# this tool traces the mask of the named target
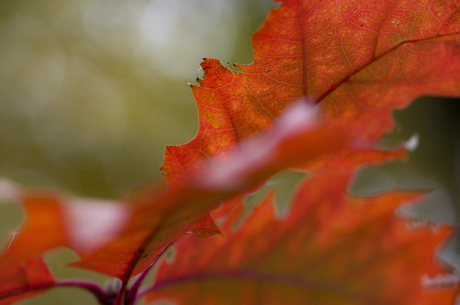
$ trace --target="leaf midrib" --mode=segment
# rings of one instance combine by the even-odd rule
[[[372,296],[360,295],[343,289],[343,287],[338,287],[337,285],[322,283],[318,281],[301,278],[297,276],[279,274],[250,270],[252,271],[245,271],[214,273],[200,273],[189,276],[179,277],[157,283],[145,293],[148,293],[171,287],[177,285],[198,282],[221,280],[234,280],[241,281],[243,280],[259,282],[266,282],[279,285],[287,286],[302,290],[307,290],[332,296],[336,296],[346,300],[353,300],[365,304],[385,305],[387,304],[374,299]]]
[[[333,87],[332,87],[326,91],[316,99],[312,101],[315,105],[319,103],[343,84],[347,82],[350,78],[354,76],[375,62],[380,59],[404,45],[408,43],[414,43],[427,42],[433,39],[446,37],[459,35],[460,33],[452,33],[454,34],[439,35],[421,39],[414,40],[410,40],[402,41],[380,55],[374,58],[366,64],[359,68],[339,82]]]

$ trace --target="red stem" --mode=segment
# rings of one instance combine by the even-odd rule
[[[175,241],[174,239],[174,241],[167,245],[161,252],[158,256],[156,260],[145,270],[142,273],[129,290],[126,297],[126,304],[130,305],[134,305],[135,301],[136,301],[138,296],[137,293],[139,289],[140,286],[150,270],[152,269],[167,250]]]
[[[113,303],[113,305],[122,305],[127,304],[124,302],[125,298],[127,285],[127,282],[123,282],[121,287],[117,294],[116,298]]]

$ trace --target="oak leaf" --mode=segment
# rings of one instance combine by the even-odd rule
[[[243,72],[234,72],[224,67],[216,60],[206,59],[202,65],[205,75],[199,87],[192,87],[198,107],[200,123],[198,134],[190,143],[179,146],[167,146],[163,168],[168,181],[168,189],[165,196],[158,199],[158,193],[147,190],[141,195],[133,198],[134,205],[128,207],[131,219],[122,222],[126,229],[116,240],[105,239],[101,250],[91,253],[69,242],[74,230],[64,227],[63,234],[46,236],[47,243],[27,244],[17,239],[3,257],[3,262],[30,246],[34,256],[56,246],[71,246],[80,254],[83,260],[73,265],[109,274],[122,279],[125,285],[129,278],[147,268],[171,242],[190,232],[203,237],[208,237],[219,232],[207,213],[220,203],[254,187],[276,171],[286,167],[298,166],[301,161],[322,159],[322,161],[301,166],[319,172],[330,169],[331,159],[337,164],[347,164],[343,170],[347,172],[367,155],[353,152],[358,145],[350,145],[349,139],[373,140],[381,138],[384,132],[392,128],[391,110],[408,105],[412,99],[423,94],[456,95],[460,94],[459,73],[459,10],[454,1],[432,1],[425,3],[399,0],[375,3],[362,0],[350,1],[306,1],[283,0],[280,8],[271,11],[264,25],[253,37],[254,63],[250,65],[234,65]],[[255,134],[261,135],[279,116],[284,109],[300,98],[316,106],[325,118],[322,124],[327,134],[318,129],[315,140],[297,139],[288,133],[274,146],[282,152],[277,155],[262,149],[262,157],[254,150],[249,154],[237,154],[243,140]],[[227,168],[223,173],[208,165],[217,159],[225,159],[221,165]],[[52,221],[57,227],[67,223],[62,216]],[[24,237],[34,230],[24,230]],[[353,154],[352,162],[344,163]]]
[[[174,261],[168,263],[163,261],[156,278],[154,286],[148,290],[147,301],[172,301],[179,305],[192,304],[385,304],[423,304],[429,305],[452,304],[456,293],[455,287],[438,287],[432,291],[421,285],[421,279],[433,277],[446,272],[438,264],[433,256],[433,250],[446,235],[449,229],[443,228],[436,232],[427,227],[409,231],[405,220],[396,216],[393,210],[402,204],[420,199],[422,193],[394,191],[374,197],[354,197],[346,194],[349,175],[335,176],[324,174],[312,178],[300,186],[288,215],[281,220],[274,212],[271,193],[239,229],[234,231],[230,220],[220,228],[225,237],[217,236],[205,241],[191,237],[177,244]]]
[[[305,98],[312,104],[316,104],[330,121],[343,121],[351,131],[360,137],[368,139],[380,139],[385,131],[393,130],[394,124],[390,113],[396,108],[403,108],[418,96],[429,94],[452,96],[460,96],[460,36],[460,11],[455,1],[405,1],[401,0],[373,2],[365,0],[346,1],[324,0],[278,0],[281,4],[280,8],[271,10],[264,24],[253,36],[254,62],[249,65],[233,64],[242,71],[236,72],[222,66],[218,60],[206,58],[201,66],[204,71],[204,79],[198,80],[199,86],[192,86],[199,113],[199,131],[192,141],[183,145],[167,147],[162,169],[171,185],[192,173],[199,174],[209,157],[224,155],[243,139],[270,126],[285,107],[300,98]]]
[[[312,109],[301,103],[280,118],[275,126],[255,139],[242,143],[240,149],[230,154],[224,159],[214,159],[203,172],[205,174],[199,178],[190,176],[183,184],[170,185],[165,193],[147,190],[131,199],[132,204],[123,206],[103,204],[99,202],[84,202],[61,196],[33,196],[17,186],[17,200],[22,202],[28,215],[26,222],[11,241],[7,250],[0,258],[0,266],[15,263],[58,247],[65,246],[77,252],[81,260],[69,265],[99,272],[121,279],[125,286],[129,279],[143,271],[151,265],[168,245],[183,236],[190,233],[196,236],[207,238],[220,232],[208,212],[224,201],[256,186],[273,174],[282,169],[338,151],[353,147],[357,150],[369,148],[369,143],[355,143],[348,135],[347,130],[340,125],[332,126],[325,126]]]
[[[113,242],[89,255],[82,255],[82,260],[71,265],[100,272],[122,279],[124,283],[150,266],[168,245],[188,233],[205,238],[220,233],[208,212],[226,200],[239,195],[253,188],[278,171],[298,164],[307,160],[315,160],[325,155],[353,147],[357,150],[368,148],[370,143],[354,143],[342,125],[324,126],[312,109],[303,104],[299,104],[280,118],[273,128],[260,135],[260,137],[242,143],[239,150],[230,153],[222,159],[215,158],[204,168],[200,177],[191,174],[180,183],[169,185],[167,191],[162,197],[152,193],[138,195],[137,199],[132,199],[139,205],[134,208],[133,215],[124,233]]]

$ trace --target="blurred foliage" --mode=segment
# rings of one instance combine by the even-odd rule
[[[0,174],[26,186],[59,188],[81,196],[119,198],[133,188],[160,177],[159,166],[162,162],[165,144],[182,144],[192,139],[197,129],[197,111],[187,82],[193,83],[199,72],[199,64],[203,57],[219,58],[225,65],[227,61],[248,64],[253,61],[250,36],[262,23],[272,4],[271,0],[137,0],[128,1],[90,0],[61,1],[57,0],[26,1],[22,0],[10,1],[0,0]],[[452,194],[457,191],[459,166],[459,118],[460,108],[457,101],[424,98],[406,110],[395,112],[401,128],[390,137],[406,140],[414,131],[420,134],[420,147],[411,157],[409,165],[397,165],[393,172],[410,169],[446,185]],[[75,289],[59,288],[43,297],[29,300],[22,304],[95,304],[91,296]],[[21,219],[21,214],[15,205],[0,205],[0,242],[7,239],[6,231],[16,228]],[[73,269],[64,273],[64,267],[55,267],[57,278],[90,276],[101,283],[104,277]],[[74,254],[66,250],[47,257],[54,264],[75,259]]]
[[[0,1],[0,134],[0,174],[26,186],[58,188],[81,196],[119,198],[135,187],[160,177],[159,167],[163,160],[165,144],[182,144],[192,139],[197,130],[197,110],[187,82],[194,83],[203,57],[220,58],[225,65],[227,61],[249,64],[252,60],[251,35],[262,23],[271,5],[269,0],[166,0],[100,1],[92,0],[60,1],[56,0],[20,1]],[[77,289],[61,288],[50,291],[46,296],[27,300],[23,304],[95,304],[92,296]],[[107,278],[81,270],[62,267],[64,263],[75,260],[75,255],[66,249],[46,256],[57,278],[88,278],[103,283]],[[15,230],[23,217],[16,205],[0,205],[0,241],[6,241],[9,230]]]
[[[130,1],[47,1],[2,1],[0,5],[0,66],[0,174],[26,185],[58,187],[80,195],[117,198],[133,187],[160,176],[158,168],[162,162],[165,144],[182,144],[192,139],[197,129],[196,109],[187,82],[194,82],[202,57],[218,58],[225,62],[251,63],[252,59],[250,35],[262,22],[270,6],[269,1],[178,0]]]

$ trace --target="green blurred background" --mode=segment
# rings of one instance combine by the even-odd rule
[[[272,4],[272,0],[149,0],[114,1],[102,0],[74,0],[9,1],[1,0],[0,5],[0,176],[9,178],[25,186],[58,188],[80,196],[103,198],[119,198],[133,188],[160,177],[159,166],[162,162],[165,144],[182,144],[192,139],[197,130],[197,111],[187,82],[193,83],[200,74],[199,65],[203,57],[219,58],[222,62],[251,63],[253,56],[249,37],[262,23]],[[420,133],[420,147],[412,154],[410,164],[389,164],[379,171],[397,182],[417,175],[444,187],[455,203],[457,189],[459,122],[460,107],[458,101],[435,98],[423,98],[404,111],[397,111],[398,131],[390,135],[391,139],[407,139],[415,132]],[[20,304],[97,304],[88,293],[60,287],[43,296]],[[103,283],[107,278],[88,272],[59,266],[76,258],[68,249],[46,256],[58,278],[87,277]],[[0,208],[0,243],[8,239],[8,232],[15,229],[22,219],[21,211],[14,204],[2,204]]]

